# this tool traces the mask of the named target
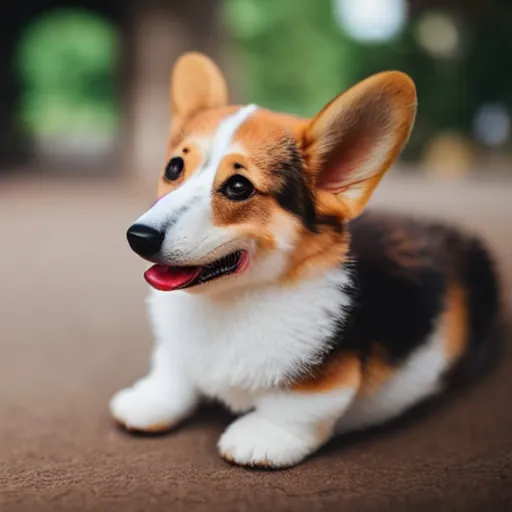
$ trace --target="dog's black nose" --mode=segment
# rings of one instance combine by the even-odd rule
[[[134,224],[128,229],[126,234],[128,242],[133,251],[143,257],[148,257],[157,253],[160,249],[164,239],[165,234],[151,227],[141,224]]]

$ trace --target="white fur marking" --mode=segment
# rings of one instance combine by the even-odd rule
[[[134,386],[115,395],[111,403],[112,414],[128,427],[144,430],[160,425],[174,425],[191,412],[200,394],[217,398],[234,410],[240,412],[256,409],[229,427],[219,442],[219,449],[224,456],[245,464],[267,463],[275,467],[290,465],[298,462],[321,446],[330,436],[335,420],[349,405],[356,390],[346,388],[323,394],[289,392],[276,389],[283,381],[313,361],[325,346],[325,339],[331,335],[344,305],[348,305],[349,297],[339,290],[351,282],[345,269],[338,268],[320,277],[285,287],[266,286],[250,287],[237,293],[214,298],[177,291],[170,293],[153,291],[149,300],[149,309],[157,341],[150,374]]]
[[[160,327],[167,343],[178,345],[189,373],[199,389],[207,395],[223,398],[223,391],[239,388],[252,392],[277,385],[300,370],[325,348],[325,341],[332,333],[340,313],[349,302],[349,297],[339,290],[350,283],[349,277],[343,269],[335,269],[326,275],[290,286],[276,287],[271,285],[239,289],[237,293],[224,296],[208,297],[178,291],[169,293],[153,291],[150,298],[150,311]],[[237,280],[243,281],[247,277],[243,273]],[[258,266],[248,273],[258,270]]]
[[[213,170],[215,175],[215,173],[221,161],[231,148],[232,140],[236,132],[239,128],[258,107],[255,105],[251,104],[240,109],[235,113],[227,117],[221,122],[213,139],[208,160],[208,169]]]

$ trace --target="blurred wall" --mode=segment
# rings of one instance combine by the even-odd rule
[[[182,52],[194,50],[202,51],[215,58],[219,56],[222,39],[219,28],[220,24],[218,17],[218,2],[214,0],[161,1],[152,0],[144,3],[135,1],[131,3],[127,43],[127,58],[129,62],[128,85],[125,93],[126,111],[126,136],[123,151],[124,166],[142,185],[149,184],[154,187],[155,175],[163,164],[170,119],[169,92],[169,78],[172,65]]]

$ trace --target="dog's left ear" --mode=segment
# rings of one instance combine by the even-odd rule
[[[170,88],[171,110],[173,118],[173,124],[185,121],[202,110],[225,106],[228,101],[227,85],[223,74],[219,68],[209,57],[197,52],[190,52],[182,55],[175,64],[171,73]]]
[[[385,72],[373,76],[361,82],[333,100],[311,121],[304,134],[304,150],[318,198],[331,204],[338,203],[347,219],[354,218],[360,214],[383,175],[397,157],[407,140],[413,125],[416,109],[416,92],[414,84],[408,76],[400,72]]]

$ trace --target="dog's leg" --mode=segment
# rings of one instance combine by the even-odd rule
[[[337,420],[351,404],[357,390],[357,387],[344,387],[326,392],[314,392],[284,391],[263,397],[258,403],[255,411],[244,416],[232,423],[220,438],[218,445],[220,455],[226,460],[244,466],[277,468],[295,465],[317,450],[331,438]]]
[[[179,365],[179,358],[174,358],[167,346],[161,343],[156,343],[152,354],[150,370],[147,376],[137,381],[131,386],[116,393],[111,400],[110,405],[111,412],[115,419],[128,430],[147,432],[163,432],[169,430],[191,413],[198,401],[198,394],[185,376]]]

